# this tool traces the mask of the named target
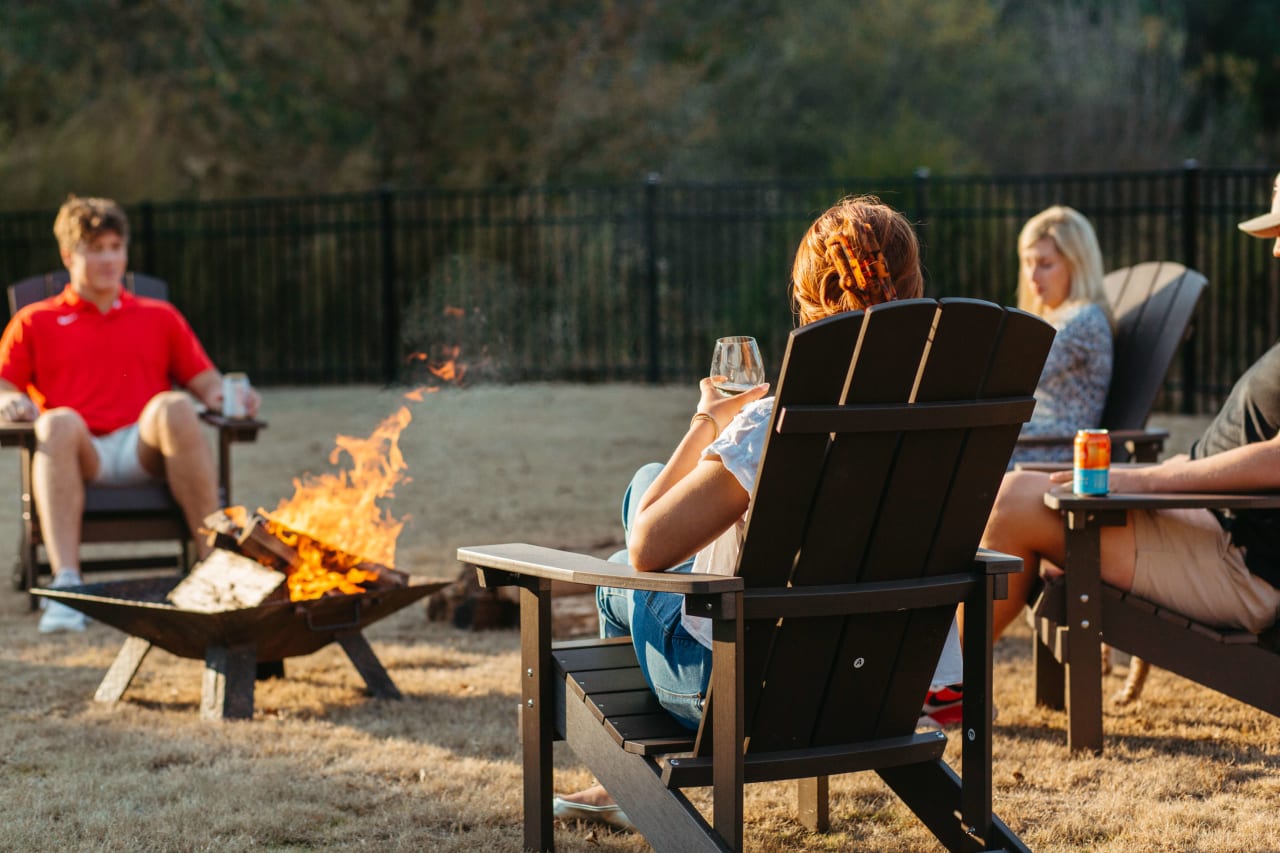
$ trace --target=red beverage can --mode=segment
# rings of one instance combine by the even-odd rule
[[[1084,429],[1078,431],[1075,437],[1074,447],[1073,492],[1079,495],[1106,495],[1109,490],[1109,470],[1111,459],[1111,443],[1108,431],[1104,429]]]

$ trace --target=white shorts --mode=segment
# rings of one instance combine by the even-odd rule
[[[99,485],[132,485],[156,480],[142,465],[138,455],[139,429],[136,423],[102,436],[92,436],[91,440],[99,461],[99,472],[92,482]]]

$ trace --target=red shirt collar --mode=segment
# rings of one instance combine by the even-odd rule
[[[58,298],[62,304],[74,310],[81,312],[91,311],[98,312],[97,305],[81,297],[69,281]],[[136,301],[136,296],[122,286],[115,300],[107,313],[123,309]]]

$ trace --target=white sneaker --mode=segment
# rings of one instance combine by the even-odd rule
[[[49,600],[46,604],[38,624],[38,631],[43,634],[66,631],[82,632],[86,630],[87,620],[86,616],[82,613],[61,602]]]
[[[41,603],[42,614],[38,624],[38,632],[43,633],[52,633],[60,631],[82,632],[86,630],[87,618],[83,613],[59,601],[42,598]],[[70,571],[60,571],[55,576],[49,588],[58,589],[76,586],[84,583],[79,575]]]

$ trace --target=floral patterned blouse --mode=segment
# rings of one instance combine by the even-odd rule
[[[1035,392],[1036,404],[1032,417],[1023,427],[1021,435],[1073,435],[1079,429],[1096,428],[1100,423],[1113,368],[1112,332],[1104,311],[1095,303],[1074,303],[1046,313],[1043,318],[1058,329]],[[1010,463],[1038,461],[1071,461],[1073,451],[1070,443],[1059,447],[1021,447],[1015,450]]]

